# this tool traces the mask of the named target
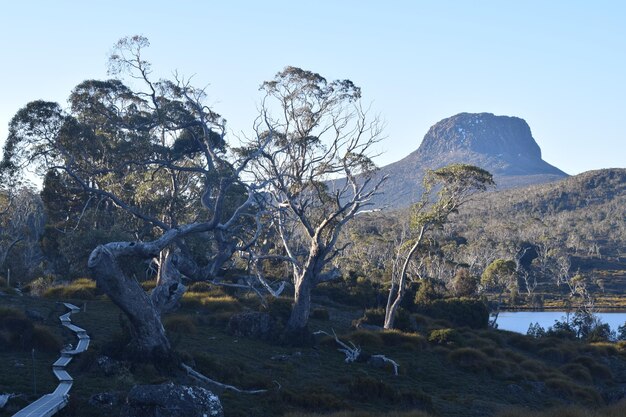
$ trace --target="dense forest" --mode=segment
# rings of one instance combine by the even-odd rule
[[[80,384],[64,415],[134,415],[132,393],[136,386],[167,383],[200,385],[220,393],[226,415],[304,415],[308,412],[345,412],[336,416],[378,415],[394,410],[404,416],[451,415],[524,415],[523,408],[540,409],[573,405],[572,412],[587,413],[585,407],[604,407],[600,413],[621,413],[626,381],[626,328],[610,329],[594,317],[599,307],[623,307],[626,281],[626,169],[594,171],[546,184],[496,192],[492,174],[477,166],[457,163],[425,172],[419,199],[403,210],[372,210],[372,201],[386,189],[372,158],[373,148],[383,138],[382,124],[361,105],[361,89],[349,80],[328,80],[313,72],[289,66],[261,85],[262,100],[252,134],[238,144],[228,139],[225,119],[206,105],[206,94],[182,77],[154,81],[150,64],[143,57],[149,40],[138,36],[119,40],[109,60],[111,80],[85,80],[70,93],[67,109],[54,102],[32,101],[12,118],[0,168],[0,358],[3,364],[0,391],[16,392],[12,412],[32,399],[29,375],[14,376],[13,367],[23,367],[31,351],[32,376],[45,373],[68,337],[55,327],[59,299],[84,306],[75,320],[92,335],[94,343],[71,370]],[[526,336],[497,330],[497,312],[505,308],[553,308],[571,309],[573,316],[547,329],[533,327]],[[156,415],[169,404],[146,406]],[[39,386],[54,389],[52,380],[44,377]]]

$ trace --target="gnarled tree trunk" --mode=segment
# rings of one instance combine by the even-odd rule
[[[131,344],[128,348],[131,355],[150,361],[158,361],[170,357],[171,353],[171,348],[160,319],[160,312],[146,292],[135,279],[128,277],[121,268],[120,255],[133,255],[122,249],[132,249],[132,244],[115,242],[112,244],[100,245],[91,253],[88,264],[89,269],[97,284],[127,316],[131,323]]]

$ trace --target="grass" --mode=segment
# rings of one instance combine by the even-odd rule
[[[316,301],[315,308],[329,311],[311,320],[311,330],[337,331],[341,341],[350,341],[370,354],[383,354],[401,364],[397,378],[386,368],[377,368],[362,362],[348,364],[332,338],[319,338],[315,348],[284,347],[275,343],[236,337],[227,332],[226,320],[230,315],[254,307],[254,302],[213,287],[195,286],[178,312],[164,317],[164,323],[173,344],[184,360],[209,377],[244,388],[262,388],[270,390],[267,394],[251,396],[225,392],[220,395],[227,417],[289,416],[294,417],[317,417],[322,412],[331,417],[423,417],[432,416],[473,417],[484,416],[515,417],[519,415],[564,416],[571,410],[578,412],[593,404],[593,413],[612,412],[613,408],[604,406],[602,394],[615,389],[617,382],[626,381],[626,352],[616,344],[589,344],[557,339],[536,339],[504,331],[454,328],[425,316],[419,316],[419,332],[349,330],[349,324],[364,313],[361,309]],[[114,374],[106,376],[96,361],[113,339],[121,342],[127,324],[121,312],[109,301],[97,298],[85,302],[86,311],[72,316],[72,321],[89,332],[93,342],[89,350],[70,365],[68,371],[75,379],[71,406],[58,415],[89,417],[119,415],[119,407],[107,410],[87,405],[89,398],[98,392],[126,391],[135,384],[156,383],[172,379],[152,366],[122,362]],[[32,397],[32,363],[29,350],[19,347],[0,349],[0,392],[25,393],[22,404]],[[63,309],[48,298],[4,296],[0,301],[18,315],[27,307],[40,311],[47,321],[37,324],[54,335],[43,339],[70,342],[73,336],[59,325],[57,316]],[[50,392],[56,384],[50,368],[59,353],[37,350],[35,367],[39,392]],[[284,319],[290,304],[289,298],[270,302],[268,310],[276,319]],[[182,374],[176,374],[173,379],[180,383],[193,384]],[[0,410],[0,417],[12,415],[16,408]],[[565,402],[574,404],[571,408],[553,408]],[[15,367],[11,361],[18,361],[23,367]],[[599,417],[612,414],[588,414]]]

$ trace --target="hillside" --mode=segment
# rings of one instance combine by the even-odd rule
[[[566,173],[544,161],[541,156],[541,150],[531,133],[530,128],[524,120],[516,117],[498,116],[488,113],[473,114],[462,113],[440,121],[430,128],[418,149],[399,161],[381,168],[377,175],[388,175],[384,194],[377,197],[376,205],[394,208],[405,206],[418,199],[421,191],[421,181],[426,170],[439,168],[452,163],[465,163],[475,165],[485,169],[492,173],[499,189],[504,189],[554,181],[567,177]]]
[[[325,297],[315,297],[316,312],[310,328],[337,332],[343,341],[352,341],[366,352],[386,355],[400,363],[399,375],[395,376],[389,367],[372,365],[364,362],[347,363],[331,337],[320,337],[314,347],[293,348],[228,332],[228,318],[239,311],[259,308],[253,300],[242,294],[227,295],[222,292],[197,290],[185,298],[182,309],[164,318],[165,326],[182,359],[212,378],[247,389],[264,388],[269,391],[255,396],[225,391],[219,394],[226,417],[282,416],[310,417],[323,413],[335,417],[475,417],[484,416],[515,417],[527,415],[560,416],[567,404],[571,416],[590,416],[592,407],[601,416],[619,415],[625,406],[615,402],[622,398],[626,381],[625,348],[624,344],[594,344],[554,337],[537,338],[485,328],[460,327],[453,322],[413,314],[417,326],[406,332],[350,330],[350,320],[363,314],[362,308],[349,300],[348,293],[339,287],[325,289]],[[73,317],[77,324],[89,332],[93,343],[68,369],[74,380],[69,406],[57,415],[61,417],[119,416],[130,388],[138,384],[159,384],[168,381],[188,385],[199,385],[182,372],[160,369],[151,364],[131,362],[124,358],[123,344],[129,340],[119,310],[110,302],[84,288],[80,295],[89,299],[72,301],[87,308]],[[8,416],[39,396],[33,394],[30,347],[16,345],[0,350],[0,391],[16,394],[0,412],[0,416]],[[4,324],[11,311],[27,309],[37,311],[46,319],[36,325],[65,343],[73,340],[69,332],[62,330],[56,318],[61,309],[54,299],[11,296],[0,295],[4,309],[0,324]],[[50,366],[57,356],[53,347],[42,352],[37,344],[37,391],[40,395],[55,389]],[[270,305],[270,314],[277,319],[283,314],[289,300],[278,300]]]

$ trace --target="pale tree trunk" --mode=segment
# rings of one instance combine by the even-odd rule
[[[311,292],[313,284],[313,278],[311,272],[305,271],[296,281],[294,295],[294,301],[291,314],[287,324],[287,332],[300,332],[306,329],[309,319],[311,304]]]
[[[405,294],[406,288],[406,280],[409,263],[412,257],[418,248],[423,237],[426,227],[422,226],[420,230],[419,235],[407,254],[398,277],[392,284],[388,298],[385,313],[384,326],[383,324],[384,329],[393,329],[396,314]]]

